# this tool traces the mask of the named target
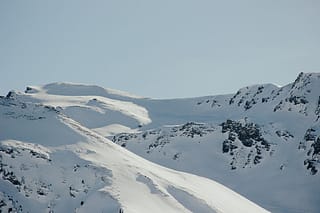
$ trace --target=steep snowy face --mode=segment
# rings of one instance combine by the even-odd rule
[[[289,208],[291,212],[318,212],[319,195],[320,189],[319,185],[320,155],[319,151],[320,137],[319,101],[320,91],[320,73],[301,73],[294,83],[279,88],[273,85],[257,85],[240,89],[236,94],[229,96],[207,97],[195,100],[192,104],[199,109],[199,114],[206,112],[209,119],[203,123],[202,117],[192,120],[197,122],[188,122],[174,126],[166,126],[137,133],[123,133],[110,137],[114,142],[150,160],[172,168],[189,172],[217,180],[248,197],[273,212],[286,212]]]
[[[244,212],[268,212],[262,208],[220,184],[209,179],[198,176],[171,170],[148,161],[130,152],[80,124],[64,114],[62,109],[40,104],[28,103],[21,101],[16,93],[11,93],[6,97],[0,97],[0,210],[4,212],[134,212]]]
[[[285,87],[277,93],[280,98],[281,96],[280,102],[275,106],[274,111],[284,110],[288,111],[297,112],[302,114],[306,116],[312,116],[316,115],[318,120],[319,113],[318,111],[319,107],[320,75],[316,74],[309,73],[309,74],[300,73],[298,77],[295,82]]]

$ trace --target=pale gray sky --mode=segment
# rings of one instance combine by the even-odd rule
[[[220,1],[210,0],[89,0],[0,0],[0,94],[5,95],[9,89],[23,90],[27,85],[36,85],[62,81],[100,85],[105,87],[123,90],[139,95],[158,98],[199,96],[234,92],[241,87],[258,83],[273,83],[284,85],[294,80],[300,71],[309,72],[320,72],[320,0],[314,0],[233,0]]]

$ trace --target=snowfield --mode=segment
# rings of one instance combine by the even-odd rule
[[[168,212],[306,212],[316,213],[320,211],[319,205],[320,181],[319,171],[320,159],[320,73],[301,73],[294,83],[281,87],[270,84],[249,86],[241,89],[234,94],[183,99],[160,100],[140,97],[126,93],[96,86],[66,83],[54,83],[42,86],[30,86],[23,92],[12,91],[0,100],[0,210],[19,212]]]

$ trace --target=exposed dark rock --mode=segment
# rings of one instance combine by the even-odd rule
[[[251,101],[246,101],[244,107],[245,110],[247,110],[251,108],[252,108],[252,106],[256,104],[256,100],[254,99],[249,100]]]
[[[6,98],[13,99],[17,96],[17,93],[14,91],[9,91],[7,95],[6,94]]]
[[[299,143],[298,149],[301,150],[305,150],[306,148],[306,143],[301,141]]]
[[[282,109],[283,100],[282,102],[282,99],[279,103],[279,104],[276,105],[273,110],[274,112],[278,112],[277,111]]]
[[[42,196],[47,194],[42,190],[44,189],[38,189],[37,192],[38,195],[42,195]]]
[[[222,134],[228,131],[234,133],[232,134],[236,134],[244,146],[250,147],[256,143],[257,142],[262,142],[264,146],[268,146],[269,143],[262,138],[259,127],[258,125],[251,123],[241,124],[240,122],[229,120],[226,121],[221,124],[222,128]]]
[[[113,136],[112,141],[116,143],[124,141],[127,141],[133,138],[137,138],[137,134],[125,133],[121,133],[115,136]]]
[[[314,175],[318,172],[316,165],[318,163],[314,160],[307,159],[304,161],[304,165],[308,166],[307,167],[307,170],[311,169],[310,170],[311,174]]]
[[[263,103],[267,103],[269,101],[270,97],[265,97],[261,99],[262,104]]]
[[[319,96],[316,109],[315,112],[316,115],[320,115],[320,96]]]
[[[300,72],[297,78],[292,85],[291,89],[295,88],[296,86],[301,80],[304,74],[303,72]]]
[[[303,104],[307,104],[308,102],[306,98],[307,97],[301,96],[302,97],[296,96],[290,96],[290,97],[285,99],[286,102],[289,102],[295,104],[293,105]]]
[[[304,140],[309,141],[314,141],[316,138],[315,129],[311,128],[307,129],[307,130],[304,136]]]
[[[229,140],[225,140],[223,143],[223,145],[222,149],[223,153],[225,153],[229,152],[230,148],[230,144]]]
[[[1,208],[5,206],[7,206],[7,205],[4,200],[0,200],[0,211],[1,213]]]
[[[320,154],[320,135],[311,146],[311,148],[312,146],[314,151],[313,152],[313,156],[318,155]]]
[[[224,141],[223,144],[223,153],[226,153],[230,151],[230,153],[234,153],[232,152],[233,150],[238,148],[238,146],[234,145],[232,140],[228,139]]]
[[[241,93],[240,90],[238,91],[237,92],[229,101],[229,105],[233,104],[236,97]]]
[[[256,164],[260,163],[260,161],[262,158],[262,156],[258,155],[256,155],[254,159],[254,164]]]
[[[304,165],[306,165],[308,170],[310,169],[311,174],[315,175],[317,173],[319,165],[320,165],[320,136],[317,136],[316,134],[316,130],[313,128],[308,128],[304,137],[305,141],[304,144],[306,149],[306,143],[310,143],[311,142],[310,148],[307,152],[307,154],[308,158],[304,161]]]
[[[263,138],[261,133],[260,128],[257,124],[251,123],[246,122],[242,123],[238,121],[227,120],[221,124],[222,128],[222,133],[229,133],[228,139],[224,140],[222,144],[222,153],[229,153],[230,156],[237,156],[244,154],[244,150],[249,149],[250,151],[246,159],[240,160],[243,161],[242,166],[244,168],[252,162],[256,165],[261,162],[262,158],[263,150],[269,153],[270,149],[270,143]],[[239,164],[238,160],[234,157],[230,165],[234,168],[231,169],[236,169],[236,164],[240,165]],[[240,141],[243,146],[238,147],[239,143],[236,141]],[[253,153],[256,153],[256,155],[253,159]]]
[[[275,132],[278,137],[282,138],[287,141],[288,139],[293,138],[295,137],[288,131],[286,130],[278,130]]]
[[[7,180],[12,183],[12,184],[17,186],[21,186],[21,183],[13,172],[11,171],[4,170],[2,174],[2,178],[5,180]]]
[[[181,136],[185,136],[193,138],[195,136],[199,136],[201,137],[206,134],[214,131],[212,128],[210,128],[204,124],[197,123],[193,122],[188,122],[179,128],[180,133],[181,131]]]
[[[180,157],[181,153],[177,153],[173,156],[173,160],[176,160]]]

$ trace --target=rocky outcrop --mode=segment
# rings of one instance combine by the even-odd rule
[[[228,154],[232,157],[230,164],[232,169],[237,169],[239,166],[243,168],[254,165],[259,164],[263,158],[263,154],[270,153],[270,148],[271,146],[269,142],[263,138],[259,125],[249,122],[244,122],[229,120],[227,120],[221,124],[223,133],[228,135],[227,139],[224,140],[222,144],[222,152]]]

